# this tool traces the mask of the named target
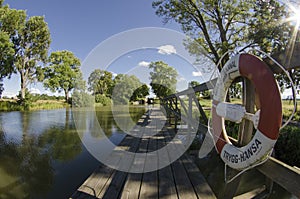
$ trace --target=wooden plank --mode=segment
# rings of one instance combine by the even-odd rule
[[[115,170],[114,173],[110,179],[110,181],[109,185],[106,190],[107,191],[101,191],[99,195],[98,194],[98,198],[106,198],[108,199],[113,198],[117,198],[122,190],[128,173],[123,171],[128,171],[130,168],[134,159],[134,156],[125,156],[127,157],[122,157],[119,164],[120,164],[121,171]],[[131,152],[135,153],[138,149],[139,143],[140,143],[140,139],[131,137],[132,136],[126,136],[126,141],[124,144],[128,146],[129,145],[130,147],[128,151]],[[121,168],[123,165],[125,167]]]
[[[120,179],[120,174],[116,173],[116,171],[106,166],[101,166],[84,182],[72,196],[72,198],[78,198],[82,197],[83,198],[87,197],[87,195],[90,195],[94,197],[98,197],[102,198],[105,194],[105,193],[108,189],[114,177],[115,178]],[[122,161],[122,159],[120,155],[119,154],[119,150],[123,150],[129,146],[129,151],[136,151],[138,146],[139,140],[138,138],[134,138],[130,136],[126,136],[120,144],[115,149],[110,156],[110,161],[112,165],[116,165]],[[138,128],[138,125],[135,127]],[[119,189],[118,185],[117,188]],[[127,164],[128,166],[128,161]]]
[[[144,168],[145,159],[138,158],[140,157],[136,155],[133,161],[134,161],[132,166],[131,171],[136,171],[140,170],[142,172],[140,173],[129,173],[126,181],[124,185],[123,190],[121,194],[120,198],[129,198],[127,199],[135,198],[139,198],[140,192],[141,183],[143,175],[142,173]],[[148,144],[148,139],[140,139],[140,143],[136,153],[146,153]],[[145,129],[146,128],[143,128],[143,132]],[[144,131],[143,134],[145,134]]]
[[[258,195],[264,192],[265,188],[265,186],[263,186],[263,187],[255,189],[249,192],[239,195],[234,197],[234,199],[242,199],[249,198],[253,198]]]
[[[130,199],[141,198],[168,198],[172,199],[179,198],[197,198],[202,197],[201,192],[208,194],[203,190],[208,190],[205,183],[201,181],[201,175],[195,166],[189,159],[177,160],[170,165],[158,170],[167,160],[169,164],[169,155],[170,151],[164,147],[170,140],[174,139],[174,132],[170,132],[166,126],[158,133],[150,138],[136,138],[127,135],[118,147],[112,152],[112,162],[120,165],[123,171],[117,171],[104,166],[98,168],[74,194],[74,198],[126,198]],[[139,129],[145,131],[142,135],[151,134],[157,130],[166,119],[160,111],[153,111],[149,118],[153,117],[151,123],[145,122],[148,126]],[[120,155],[120,150],[130,150],[134,155],[125,158]],[[127,170],[130,171],[139,170],[143,172],[145,168],[148,171],[151,167],[154,171],[146,173],[131,173],[123,172]],[[170,149],[173,152],[180,149],[173,145]],[[157,149],[162,149],[158,155]],[[180,142],[178,147],[182,147]],[[132,161],[132,165],[127,163]],[[143,154],[148,152],[146,156]]]
[[[300,198],[300,188],[299,190],[300,184],[300,170],[299,170],[288,165],[274,158],[270,157],[268,161],[262,165],[258,166],[257,169],[262,173],[284,188],[289,192]]]
[[[172,170],[175,184],[178,196],[178,198],[191,198],[189,199],[197,198],[196,194],[195,194],[193,186],[189,179],[188,175],[183,165],[179,160],[174,161],[171,165]],[[169,146],[170,151],[168,151],[169,154],[178,151],[178,148],[173,144]],[[174,134],[174,132],[166,131],[166,134],[169,138]],[[180,142],[177,142],[179,147],[182,147]],[[167,134],[170,134],[171,136],[168,136]]]
[[[143,176],[140,193],[140,198],[158,199],[158,171],[157,173],[158,167],[158,155],[156,149],[157,151],[157,141],[156,136],[152,136],[149,140],[147,151],[147,153],[145,163],[145,171],[153,170],[155,171],[143,173]],[[156,127],[157,123],[151,127],[155,129],[148,128],[145,130],[156,130]]]
[[[159,198],[162,199],[176,199],[178,198],[174,180],[171,166],[169,165],[160,169],[158,172],[159,186],[158,191],[159,189]],[[164,165],[167,165],[170,161],[169,157],[168,152],[164,147],[166,144],[166,135],[164,135],[165,130],[164,129],[161,133],[164,139],[159,139],[157,145],[158,145],[158,149],[160,149],[160,153],[158,154],[159,160],[159,164]],[[160,165],[158,166],[161,167]]]
[[[212,199],[216,199],[216,197],[212,190],[206,181],[206,180],[202,174],[201,173],[199,169],[185,153],[181,158],[181,162],[182,162],[186,170],[190,180],[198,197],[201,198]]]
[[[76,199],[86,198],[88,195],[93,197],[97,197],[97,196],[102,190],[105,185],[112,174],[113,172],[113,170],[107,167],[100,167],[96,169],[92,174],[78,189],[72,196],[71,198]]]

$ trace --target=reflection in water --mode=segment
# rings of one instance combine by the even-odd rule
[[[29,197],[29,193],[33,193],[36,195],[41,195],[49,190],[53,181],[53,171],[50,164],[50,154],[37,147],[38,140],[34,137],[28,137],[24,136],[21,144],[6,141],[4,132],[1,129],[0,135],[1,139],[0,148],[0,168],[1,166],[0,174],[1,178],[0,182],[0,198],[24,198]]]
[[[89,176],[99,163],[86,150],[82,145],[80,138],[87,132],[77,132],[72,117],[72,111],[67,109],[61,109],[57,110],[48,110],[28,112],[4,112],[0,113],[0,199],[13,198],[68,198],[83,181]],[[97,117],[100,124],[107,136],[116,142],[120,142],[120,132],[117,132],[118,127],[116,126],[110,109],[107,108],[97,109]],[[145,112],[145,108],[137,108],[133,113],[132,117],[139,118],[140,114]],[[88,124],[86,120],[81,122]]]

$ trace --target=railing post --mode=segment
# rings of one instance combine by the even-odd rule
[[[254,112],[255,100],[255,91],[253,86],[251,83],[251,81],[245,78],[243,81],[243,89],[244,87],[243,96],[243,103],[245,106],[247,112],[252,113]],[[239,135],[238,144],[241,146],[245,145],[250,142],[252,134],[253,128],[253,124],[247,120],[243,119],[239,129]],[[232,199],[235,195],[240,183],[241,177],[243,175],[241,175],[231,182],[225,185],[225,187],[221,197],[219,198],[228,199]],[[234,170],[233,174],[237,174],[239,172]]]
[[[189,94],[188,97],[189,101],[188,110],[188,118],[191,122],[192,120],[192,116],[193,118],[192,111],[192,104],[193,100],[192,95]],[[192,129],[192,127],[190,123],[188,123],[188,130],[191,131]]]

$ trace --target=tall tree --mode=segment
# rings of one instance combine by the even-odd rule
[[[287,11],[286,7],[277,0],[271,0],[267,1],[263,0],[256,0],[253,9],[253,13],[248,25],[249,29],[248,40],[249,45],[256,46],[262,50],[268,53],[276,54],[286,49],[290,38],[292,33],[291,27],[289,23],[283,23],[284,19],[288,18],[289,13]]]
[[[68,103],[69,99],[69,94],[74,88],[78,88],[80,90],[84,89],[85,83],[82,77],[82,73],[80,69],[80,65],[81,65],[80,61],[72,52],[64,50],[62,51],[52,52],[49,58],[49,66],[45,67],[45,75],[44,86],[49,89],[53,91],[60,91],[58,92],[64,91],[65,99]]]
[[[12,66],[13,62],[14,54],[13,44],[11,43],[9,39],[9,35],[7,33],[3,32],[0,29],[0,99],[3,91],[4,89],[2,81],[4,77],[10,77],[13,71],[13,67]]]
[[[130,101],[136,101],[140,99],[144,99],[148,94],[149,96],[149,87],[145,84],[143,84],[134,91],[132,97],[131,95]]]
[[[279,27],[274,31],[275,27],[271,27],[286,15],[282,7],[284,6],[273,0],[266,1],[262,0],[251,0],[247,1],[235,0],[230,1],[218,0],[158,0],[153,2],[152,6],[156,9],[156,14],[164,18],[164,23],[174,20],[180,24],[183,31],[189,35],[191,39],[186,42],[186,46],[190,53],[195,55],[202,56],[204,55],[217,64],[221,58],[223,54],[230,50],[241,50],[241,47],[250,47],[255,46],[259,48],[263,39],[263,49],[271,47],[275,44],[277,39],[281,39],[279,35],[277,38]],[[228,53],[223,60],[223,65],[228,60],[230,55]],[[273,40],[263,33],[272,33]],[[268,15],[261,16],[266,10]],[[257,32],[261,38],[256,38]],[[221,63],[219,70],[223,67]]]
[[[97,69],[90,74],[90,75],[88,79],[88,83],[89,87],[88,90],[93,92],[94,95],[99,94],[103,94],[107,96],[111,96],[111,88],[113,85],[112,73],[108,71]]]
[[[21,99],[24,100],[25,98],[25,92],[28,85],[31,82],[36,79],[36,73],[37,69],[41,63],[45,63],[48,55],[48,51],[50,44],[50,32],[47,24],[42,16],[35,16],[27,18],[26,12],[24,10],[20,10],[10,9],[7,5],[1,7],[0,20],[0,24],[1,31],[9,35],[10,38],[10,42],[12,42],[15,53],[13,63],[14,70],[18,72],[20,76],[21,80]]]
[[[162,98],[174,93],[175,93],[176,89],[177,78],[178,74],[176,70],[172,67],[165,63],[161,61],[156,61],[158,62],[151,62],[149,66],[149,67],[152,71],[150,73],[150,77],[151,81],[150,86],[151,86],[153,91],[156,95],[157,97]]]
[[[114,84],[113,93],[112,97],[114,104],[128,104],[130,100],[135,100],[138,94],[136,93],[135,92],[143,85],[137,77],[133,75],[122,74],[118,74],[115,78],[114,80]]]

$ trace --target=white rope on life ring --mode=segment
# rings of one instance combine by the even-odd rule
[[[266,157],[273,148],[278,138],[282,119],[282,107],[279,89],[272,72],[265,63],[254,55],[246,54],[238,54],[227,62],[221,71],[220,77],[218,79],[213,93],[212,112],[212,130],[216,149],[224,163],[232,168],[241,170],[249,167],[259,162]],[[240,76],[249,79],[254,86],[259,97],[260,109],[255,115],[246,112],[244,107],[241,105],[226,103],[225,100],[228,90],[233,80]],[[251,141],[246,146],[240,147],[236,147],[230,142],[225,129],[224,121],[225,119],[239,123],[243,118],[249,119],[253,121],[254,125],[257,130]]]

